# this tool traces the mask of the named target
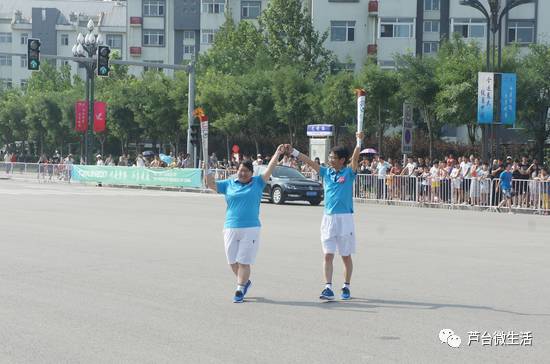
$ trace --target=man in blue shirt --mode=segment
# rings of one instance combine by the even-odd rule
[[[308,165],[318,173],[323,183],[325,199],[324,204],[324,214],[321,225],[321,239],[324,255],[324,275],[326,284],[320,295],[320,299],[327,300],[334,300],[334,294],[332,286],[333,266],[334,255],[337,251],[341,255],[344,265],[344,283],[340,297],[344,300],[351,299],[350,286],[353,267],[351,254],[355,253],[356,245],[353,215],[353,187],[358,166],[362,141],[364,136],[362,132],[356,133],[357,143],[351,158],[350,168],[347,166],[349,161],[349,152],[346,148],[339,146],[332,148],[329,157],[329,167],[320,166],[308,157],[290,146],[286,146],[291,150],[293,156]]]
[[[242,302],[251,284],[250,275],[250,265],[254,263],[258,251],[260,227],[259,212],[263,190],[284,150],[284,145],[279,145],[263,175],[253,177],[253,166],[250,160],[240,162],[237,173],[237,178],[232,178],[215,182],[212,175],[206,175],[206,181],[207,187],[212,190],[225,195],[227,207],[224,228],[224,239],[226,256],[229,264],[237,279],[237,286],[233,300],[236,304]]]
[[[511,201],[513,192],[512,189],[512,179],[511,164],[508,163],[504,171],[500,173],[499,180],[497,186],[497,191],[499,188],[501,189],[503,198],[497,208],[498,209],[500,208],[506,203],[510,213],[511,211]]]

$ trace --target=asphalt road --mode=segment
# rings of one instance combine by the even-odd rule
[[[352,301],[320,303],[317,297],[323,287],[319,230],[323,208],[297,204],[283,206],[261,205],[262,241],[257,263],[253,268],[253,285],[244,304],[232,304],[235,281],[224,259],[222,232],[225,204],[221,196],[175,192],[106,188],[0,180],[0,363],[462,363],[466,362],[547,363],[550,356],[550,218],[539,216],[356,204],[356,224],[359,241],[352,284]],[[460,348],[452,348],[437,338],[441,329],[451,329],[463,340]],[[492,346],[469,340],[469,331],[486,332],[493,337]],[[494,331],[510,332],[508,345],[495,345]],[[342,285],[342,263],[335,263],[335,285]],[[533,338],[519,336],[521,332],[530,332]]]

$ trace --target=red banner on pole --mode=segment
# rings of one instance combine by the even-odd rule
[[[75,130],[78,132],[86,132],[88,124],[88,103],[85,101],[77,101],[75,104]]]
[[[94,103],[94,132],[98,133],[101,132],[105,131],[106,125],[106,102],[97,101],[95,102]]]

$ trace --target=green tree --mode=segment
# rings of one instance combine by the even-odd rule
[[[161,72],[155,71],[149,71],[144,73],[142,79],[138,80],[133,80],[130,87],[134,90],[136,103],[130,105],[135,119],[146,136],[152,139],[154,143],[159,141],[164,142],[169,142],[174,145],[182,134],[181,115],[177,114],[175,106],[169,101],[169,92],[174,86],[174,80],[169,78]]]
[[[140,101],[138,91],[134,88],[140,84],[133,75],[128,74],[128,66],[124,65],[112,64],[109,76],[104,78],[98,78],[96,83],[98,92],[96,98],[107,103],[106,127],[109,135],[115,138],[120,144],[120,153],[128,153],[128,145],[130,141],[138,142],[143,131],[138,124],[134,115],[134,109],[133,105],[137,105]],[[120,59],[118,52],[114,51],[112,54],[114,59]]]
[[[206,54],[199,56],[198,69],[198,74],[202,74],[208,69],[212,69],[220,73],[237,75],[245,73],[249,71],[259,63],[259,57],[267,52],[262,33],[257,29],[253,23],[246,21],[242,21],[235,25],[231,13],[228,13],[224,24],[216,34],[213,45]],[[265,64],[265,58],[261,61]]]
[[[423,121],[426,125],[428,133],[429,147],[429,156],[432,160],[433,150],[433,143],[434,135],[440,131],[441,124],[435,112],[436,106],[435,98],[439,91],[436,75],[437,60],[432,57],[418,57],[408,54],[396,56],[396,60],[398,75],[401,87],[401,92],[404,99],[410,102],[419,109]]]
[[[550,136],[550,129],[547,117],[550,106],[550,46],[545,44],[537,44],[530,46],[530,53],[522,60],[518,69],[518,111],[520,123],[525,127],[527,133],[535,142],[535,150],[537,155],[540,160],[544,160],[544,146],[546,141]]]
[[[297,140],[298,130],[302,131],[311,114],[311,99],[309,96],[313,89],[314,82],[312,78],[303,74],[297,67],[285,66],[273,72],[272,83],[272,91],[274,102],[274,109],[279,123],[285,125],[288,131],[290,143],[294,145]]]
[[[378,151],[383,154],[384,148],[383,137],[385,132],[389,126],[394,125],[399,121],[400,100],[398,95],[399,89],[398,77],[395,71],[391,70],[383,70],[373,61],[369,60],[363,68],[359,76],[360,83],[366,92],[366,105],[365,118],[375,126],[378,143]]]
[[[19,90],[16,89],[5,92],[0,99],[0,142],[3,144],[7,144],[12,143],[17,140],[27,140],[27,131],[24,125],[24,120],[26,115],[25,102],[23,94]]]
[[[355,81],[353,74],[349,72],[341,72],[334,75],[329,75],[322,84],[315,88],[320,90],[319,96],[315,93],[310,93],[310,104],[315,106],[313,110],[316,119],[324,123],[333,124],[335,127],[335,133],[334,140],[337,145],[340,140],[340,131],[342,127],[353,123],[355,119],[356,107],[356,99],[354,95]]]
[[[329,67],[334,58],[333,53],[323,46],[328,36],[328,31],[321,34],[314,29],[311,17],[303,6],[301,0],[271,0],[260,18],[260,24],[264,32],[267,45],[267,50],[271,58],[277,66],[282,67],[286,65],[297,65],[306,73],[311,73],[317,78],[321,78],[329,72]]]
[[[268,140],[269,135],[273,133],[273,126],[276,118],[273,109],[273,99],[271,93],[271,76],[269,72],[260,70],[237,76],[231,75],[224,75],[211,73],[202,80],[199,97],[200,103],[205,109],[215,129],[220,131],[227,137],[241,135],[253,140],[258,154],[260,151],[260,142]]]
[[[436,79],[439,85],[439,91],[436,97],[436,114],[438,119],[457,126],[462,125],[467,125],[470,143],[473,147],[476,139],[477,121],[477,86],[478,72],[482,72],[483,60],[479,46],[475,42],[467,43],[456,34],[450,41],[445,41],[439,51],[436,72]]]

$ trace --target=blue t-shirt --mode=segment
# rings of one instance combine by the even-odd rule
[[[501,187],[503,190],[507,190],[511,189],[511,187],[512,173],[510,172],[503,171],[500,175],[500,179]]]
[[[224,228],[238,228],[257,227],[261,226],[259,218],[259,214],[262,192],[265,186],[265,182],[261,176],[254,176],[249,183],[243,184],[236,179],[227,179],[216,182],[217,192],[225,195],[225,199],[227,204],[226,217]]]
[[[335,169],[321,166],[319,174],[323,181],[325,201],[324,204],[324,212],[328,215],[353,213],[353,186],[356,174],[350,167],[346,167],[337,172]]]

